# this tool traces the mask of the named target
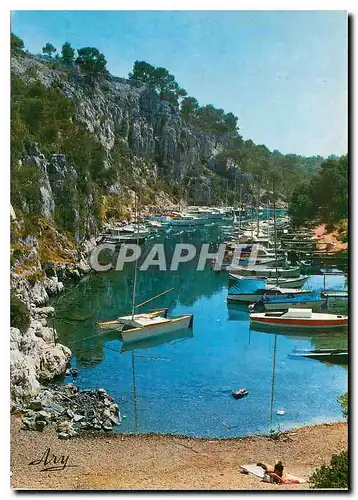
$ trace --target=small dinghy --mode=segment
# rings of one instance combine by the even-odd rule
[[[314,329],[324,329],[343,328],[348,325],[348,316],[325,313],[313,313],[311,309],[294,309],[290,308],[287,310],[282,312],[278,311],[274,312],[254,313],[249,313],[251,324],[268,327],[279,327],[299,329],[303,329],[307,328]]]
[[[246,388],[243,388],[232,392],[232,396],[236,399],[240,399],[248,395],[248,392]]]

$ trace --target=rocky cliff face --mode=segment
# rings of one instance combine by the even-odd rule
[[[119,137],[135,155],[152,158],[167,175],[176,179],[183,179],[189,169],[198,164],[206,163],[225,148],[225,142],[214,136],[196,130],[181,119],[178,112],[167,102],[159,98],[156,93],[146,86],[130,80],[114,77],[95,83],[90,90],[81,75],[70,75],[64,71],[52,69],[47,65],[33,57],[21,57],[12,59],[12,72],[28,83],[39,80],[46,86],[57,85],[65,95],[75,103],[77,117],[100,142],[109,154]]]
[[[221,159],[220,165],[215,157],[226,148],[226,140],[201,132],[182,120],[177,110],[167,102],[160,99],[154,91],[134,81],[109,76],[90,85],[82,75],[54,68],[33,56],[26,55],[12,59],[11,71],[27,85],[40,82],[47,88],[56,88],[74,105],[75,119],[82,123],[93,138],[103,149],[104,153],[98,161],[98,172],[111,172],[111,180],[99,189],[93,186],[92,180],[81,174],[77,164],[71,161],[66,150],[45,153],[46,145],[39,143],[24,143],[24,150],[19,162],[36,167],[41,175],[38,187],[38,196],[40,200],[40,215],[54,219],[74,234],[77,242],[96,233],[101,224],[98,213],[107,196],[117,198],[120,204],[133,205],[134,186],[142,185],[145,202],[160,208],[164,199],[167,205],[173,201],[174,187],[176,199],[185,192],[185,197],[196,203],[210,204],[219,202],[217,188],[223,168]],[[20,207],[25,212],[31,213],[31,208],[23,200]],[[125,152],[125,160],[118,153],[119,149]],[[86,165],[86,150],[82,160]],[[158,189],[158,177],[162,181]]]

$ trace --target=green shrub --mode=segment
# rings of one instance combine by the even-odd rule
[[[25,332],[28,328],[30,324],[30,317],[28,309],[26,305],[15,295],[11,295],[10,308],[10,321],[11,327],[18,328],[21,332]]]
[[[333,488],[344,489],[348,488],[348,475],[349,467],[348,452],[344,451],[339,454],[332,456],[330,466],[323,466],[315,470],[309,479],[310,487],[313,489],[331,489]]]
[[[345,418],[348,418],[348,394],[347,392],[337,398],[337,400],[341,407],[342,413]]]

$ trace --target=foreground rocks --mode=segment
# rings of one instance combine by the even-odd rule
[[[62,264],[57,262],[45,263],[41,262],[37,250],[39,243],[36,237],[28,237],[24,240],[19,240],[22,246],[22,255],[14,263],[11,275],[11,292],[25,304],[29,312],[30,318],[30,327],[25,331],[21,331],[17,328],[12,327],[10,331],[11,343],[10,369],[11,401],[11,409],[14,410],[19,407],[30,398],[36,396],[40,389],[42,381],[48,381],[57,376],[65,374],[71,355],[70,349],[56,341],[58,337],[51,318],[55,313],[54,307],[48,305],[51,296],[61,293],[64,287],[63,281],[78,280],[85,274],[89,272],[90,268],[86,261],[87,255],[96,243],[94,239],[84,242],[80,252],[72,254],[73,259],[78,258],[77,263]],[[26,263],[26,270],[21,274],[14,272],[14,267],[17,271]],[[38,274],[36,280],[31,279],[31,273],[42,273],[42,279]],[[56,236],[53,241],[57,241]]]
[[[112,397],[102,388],[95,390],[81,390],[71,383],[66,385],[43,388],[35,398],[31,400],[24,410],[24,414],[22,420],[23,428],[27,430],[42,431],[44,427],[53,422],[56,426],[56,431],[59,439],[67,439],[87,431],[112,431],[113,427],[120,424],[121,420],[119,408]]]
[[[10,379],[11,409],[13,410],[21,406],[23,402],[37,394],[41,387],[41,382],[49,380],[56,376],[64,374],[69,363],[71,352],[69,348],[57,342],[57,334],[55,329],[47,326],[46,317],[42,316],[40,320],[32,318],[29,329],[23,334],[18,328],[10,328]],[[53,308],[45,308],[48,310]]]

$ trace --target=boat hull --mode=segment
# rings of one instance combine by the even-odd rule
[[[251,303],[259,300],[263,298],[264,293],[238,293],[236,294],[228,294],[228,301],[237,302],[247,302]],[[285,298],[289,298],[289,294],[292,298],[292,295],[297,296],[308,293],[306,289],[301,291],[291,292],[286,294],[284,293],[277,293],[277,297],[282,299]],[[273,294],[269,296],[276,296],[276,294]],[[288,307],[287,305],[286,308]]]
[[[292,302],[284,301],[280,302],[279,300],[275,301],[269,302],[264,303],[264,309],[270,311],[280,310],[284,310],[288,308],[306,308],[317,309],[321,307],[326,304],[326,300],[304,301],[290,301]]]
[[[286,279],[279,278],[278,286],[281,288],[299,288],[303,286],[306,282],[308,280],[308,276],[304,276],[300,278]],[[276,285],[277,281],[276,279],[268,279],[267,282],[268,285]]]
[[[321,362],[325,362],[333,364],[344,365],[348,365],[349,357],[348,351],[331,350],[323,351],[316,351],[297,353],[293,353],[289,356],[292,358],[303,358],[317,360]]]
[[[250,314],[251,323],[253,326],[258,325],[268,327],[274,327],[294,329],[329,329],[343,328],[348,325],[348,319],[339,319],[327,321],[328,320],[304,319],[294,319],[264,318],[252,318]]]
[[[243,276],[256,276],[254,275],[272,278],[276,278],[276,272],[275,268],[251,268],[247,267],[247,268],[236,266],[230,266],[226,269],[232,274],[237,274]],[[300,274],[300,270],[299,266],[289,269],[283,269],[281,268],[277,270],[278,277],[298,277]]]
[[[142,327],[127,329],[120,332],[121,339],[125,342],[134,342],[156,336],[162,334],[172,332],[181,329],[188,328],[192,325],[193,319],[193,315],[185,315],[177,318],[170,318],[166,321],[158,324],[154,324]]]

